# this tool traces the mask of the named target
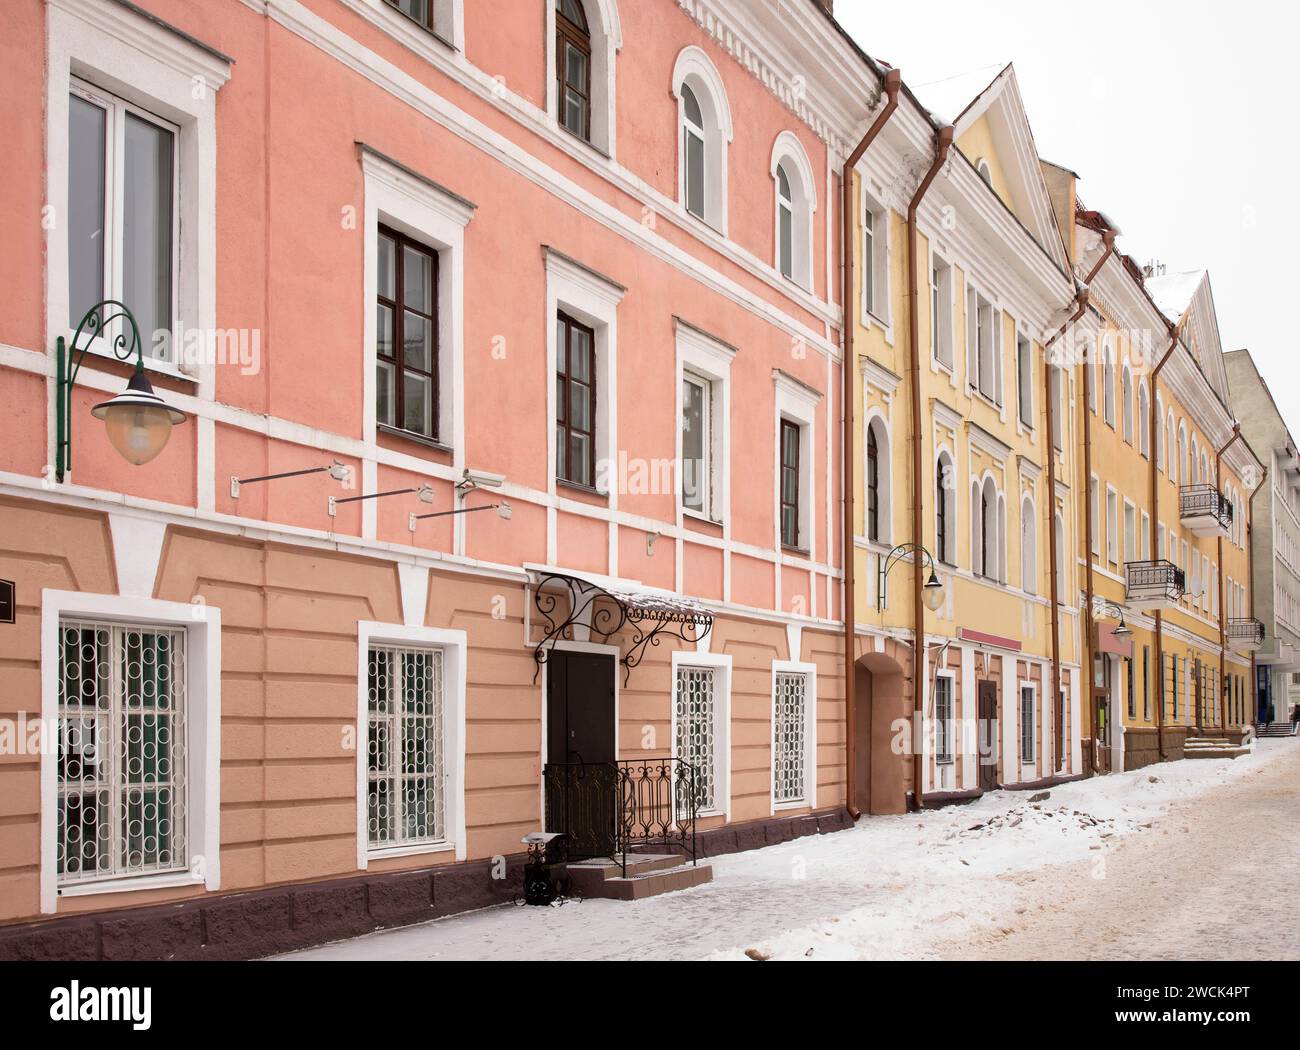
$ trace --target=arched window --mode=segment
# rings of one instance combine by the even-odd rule
[[[582,0],[555,0],[557,98],[559,123],[566,129],[583,140],[591,141],[592,47],[591,35]]]
[[[1003,542],[1005,534],[1005,503],[998,492],[993,477],[986,477],[982,483],[974,482],[972,493],[972,571],[977,575],[990,579],[1003,580]]]
[[[614,114],[616,53],[621,46],[621,27],[615,0],[553,0],[545,6],[549,37],[547,58],[550,84],[547,103],[558,124],[576,137],[597,147],[611,156],[615,154],[615,123]]]
[[[1036,522],[1033,503],[1031,499],[1025,498],[1022,503],[1020,547],[1021,545],[1021,585],[1023,590],[1032,594],[1037,592]]]
[[[1165,424],[1163,398],[1158,394],[1156,399],[1157,447],[1157,465],[1159,470],[1163,471],[1167,470],[1167,430]]]
[[[976,168],[979,175],[984,182],[992,189],[992,175],[991,168],[988,162],[985,158],[981,157],[976,161]]]
[[[936,554],[940,561],[949,565],[956,565],[956,516],[955,497],[956,481],[952,461],[947,452],[942,452],[939,457],[936,466]]]
[[[1121,390],[1122,404],[1122,431],[1124,440],[1130,444],[1134,443],[1134,404],[1132,374],[1126,364],[1123,369]]]
[[[1150,409],[1148,389],[1144,379],[1139,383],[1138,400],[1138,418],[1137,422],[1139,451],[1143,457],[1150,458]]]
[[[1199,444],[1195,435],[1191,436],[1190,451],[1190,458],[1189,465],[1190,469],[1187,474],[1187,478],[1184,484],[1201,484],[1202,480],[1200,467],[1201,463],[1199,456]]]
[[[672,90],[679,103],[679,197],[684,209],[725,234],[727,222],[727,150],[733,135],[731,116],[722,79],[706,54],[698,47],[690,45],[679,53],[673,72]]]
[[[869,425],[867,435],[867,466],[866,489],[867,536],[870,541],[877,542],[879,538],[879,511],[880,457],[875,428]]]
[[[1185,423],[1180,422],[1178,429],[1178,474],[1174,481],[1179,484],[1185,485],[1190,484],[1190,479],[1188,439]]]
[[[811,167],[803,147],[793,133],[785,131],[777,137],[772,156],[771,169],[775,192],[775,266],[782,275],[805,288],[812,287],[813,217],[816,207],[815,184]]]
[[[1212,484],[1213,480],[1211,476],[1209,463],[1206,451],[1201,449],[1197,479],[1197,484]]]

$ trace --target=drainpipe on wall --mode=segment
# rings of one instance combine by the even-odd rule
[[[1164,737],[1164,725],[1166,702],[1163,657],[1163,611],[1156,609],[1154,616],[1155,661],[1159,686],[1159,700],[1157,706],[1157,729],[1158,751],[1162,762],[1167,760]],[[1170,346],[1152,372],[1150,397],[1152,409],[1149,426],[1149,445],[1154,453],[1157,449],[1157,425],[1163,425],[1163,420],[1157,420],[1154,406],[1158,403],[1158,381],[1161,372],[1177,348],[1187,316],[1186,310],[1177,324],[1169,327]],[[1159,497],[1158,482],[1158,455],[1153,454],[1150,461],[1150,501],[1151,505],[1150,536],[1150,546],[1153,556],[1158,556]],[[1174,460],[1177,451],[1169,447],[1166,451],[1166,470]]]
[[[842,174],[842,300],[843,354],[842,359],[843,417],[843,559],[844,563],[843,616],[844,620],[846,729],[846,808],[854,821],[861,815],[854,803],[854,782],[856,763],[855,665],[856,607],[855,587],[856,535],[854,504],[855,462],[855,382],[856,362],[854,350],[855,296],[853,268],[856,206],[853,177],[854,169],[897,108],[902,80],[900,70],[890,69],[886,74],[883,87],[887,101],[863,139],[847,158]]]
[[[1090,737],[1092,741],[1090,764],[1093,773],[1100,772],[1098,761],[1097,718],[1097,706],[1095,692],[1095,655],[1094,624],[1092,614],[1095,591],[1092,552],[1093,535],[1092,524],[1092,476],[1091,413],[1093,372],[1085,360],[1082,364],[1083,380],[1082,414],[1083,418],[1083,446],[1084,538],[1086,611],[1084,621],[1084,647],[1083,672],[1087,689]],[[1111,228],[1102,232],[1104,252],[1084,283],[1090,286],[1113,253],[1118,230]]]
[[[1264,466],[1261,480],[1251,494],[1248,512],[1247,538],[1249,589],[1249,611],[1251,619],[1255,619],[1255,590],[1253,532],[1253,500],[1268,479],[1268,468]],[[1258,735],[1259,704],[1257,694],[1257,654],[1252,650],[1251,659],[1251,682],[1250,691],[1253,709],[1251,719]]]
[[[913,603],[914,625],[913,682],[914,699],[913,734],[924,724],[924,676],[921,666],[926,656],[925,636],[924,563],[919,553],[924,539],[921,402],[920,383],[921,376],[919,338],[919,290],[917,270],[918,229],[917,216],[922,201],[947,158],[955,133],[952,125],[938,130],[934,160],[910,202],[907,215],[908,318],[909,334],[913,485],[913,543],[917,546],[913,558]],[[917,809],[923,808],[923,789],[924,753],[919,741],[913,738],[913,794]]]
[[[1051,700],[1055,711],[1060,699],[1060,647],[1058,553],[1055,524],[1055,445],[1053,434],[1056,407],[1051,396],[1051,382],[1052,366],[1049,350],[1066,331],[1083,316],[1087,309],[1089,297],[1088,285],[1085,281],[1076,294],[1076,311],[1044,345],[1045,405],[1045,437],[1048,484],[1047,506],[1049,544],[1050,618],[1052,641],[1052,677],[1053,689]],[[1054,757],[1057,771],[1063,770],[1063,717],[1054,720]]]
[[[1219,608],[1219,642],[1220,646],[1218,683],[1220,691],[1220,702],[1221,728],[1226,732],[1228,727],[1227,716],[1227,703],[1225,687],[1226,663],[1226,636],[1227,606],[1225,590],[1226,570],[1223,549],[1223,536],[1218,536],[1217,541]],[[1214,483],[1221,493],[1221,463],[1224,453],[1242,437],[1240,423],[1234,423],[1232,438],[1216,453],[1214,475]]]

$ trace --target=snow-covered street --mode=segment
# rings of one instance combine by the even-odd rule
[[[851,831],[799,840],[754,852],[713,859],[714,881],[703,887],[632,903],[595,900],[549,908],[501,907],[341,942],[287,956],[296,959],[743,959],[1087,958],[1300,958],[1300,921],[1290,909],[1255,906],[1277,901],[1283,879],[1300,866],[1300,740],[1259,741],[1253,754],[1237,759],[1190,760],[1058,787],[1042,802],[1025,793],[996,792],[971,805],[897,817],[864,819]]]

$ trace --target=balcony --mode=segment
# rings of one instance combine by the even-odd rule
[[[1196,535],[1202,537],[1228,537],[1233,523],[1233,508],[1231,502],[1213,485],[1184,486],[1180,491],[1181,521]]]
[[[1256,652],[1262,648],[1265,637],[1265,627],[1263,623],[1254,618],[1229,619],[1226,632],[1229,645],[1233,650],[1243,653]]]
[[[1186,580],[1184,571],[1166,560],[1126,562],[1126,602],[1130,608],[1141,611],[1159,611],[1174,608],[1186,592]]]

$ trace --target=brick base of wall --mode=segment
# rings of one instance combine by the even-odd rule
[[[192,900],[170,905],[125,909],[0,927],[0,961],[236,960],[262,957],[511,902],[522,898],[524,854],[507,857],[503,878],[495,878],[491,861],[476,861],[406,872],[358,876]],[[844,830],[853,825],[845,809],[809,815],[757,821],[701,832],[696,841],[701,859],[760,848],[807,836]]]
[[[1130,727],[1125,730],[1125,748],[1124,759],[1126,772],[1162,762],[1159,746],[1159,734],[1157,728],[1139,727]],[[1164,730],[1164,761],[1177,761],[1183,759],[1185,742],[1188,736],[1188,728],[1184,726],[1166,726]]]

